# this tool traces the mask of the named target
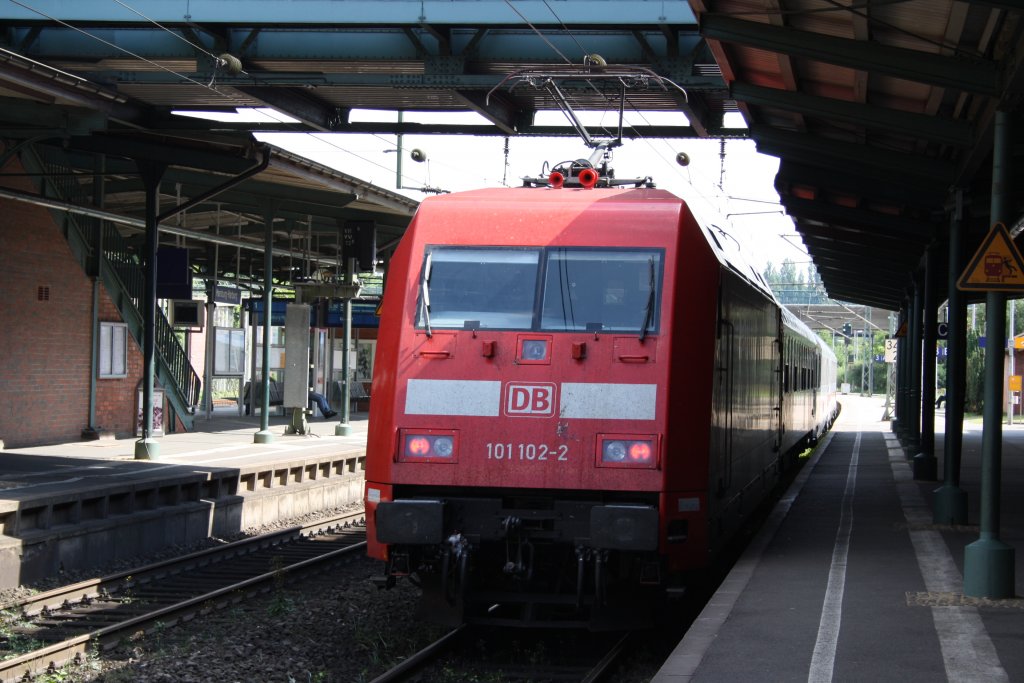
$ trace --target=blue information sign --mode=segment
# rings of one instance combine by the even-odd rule
[[[237,288],[223,285],[214,285],[213,298],[216,303],[232,305],[239,305],[241,302],[241,290]]]
[[[352,327],[357,328],[374,328],[379,327],[379,318],[376,314],[377,301],[352,301]],[[324,327],[344,327],[344,304],[342,300],[331,300],[327,309],[326,318],[324,322]]]
[[[286,300],[272,301],[270,326],[285,326],[286,312],[287,305],[295,302]],[[250,299],[250,309],[256,318],[256,325],[259,326],[263,325],[263,312],[264,308],[262,299]]]

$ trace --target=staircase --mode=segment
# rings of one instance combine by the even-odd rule
[[[91,218],[84,218],[68,212],[55,212],[57,223],[61,226],[75,256],[86,272],[96,272],[118,310],[129,332],[139,346],[143,346],[144,320],[141,306],[145,290],[145,274],[137,255],[129,249],[128,244],[114,225]],[[187,430],[193,429],[194,409],[200,399],[201,381],[163,312],[158,307],[155,329],[156,375],[175,414]],[[57,154],[49,153],[45,148],[31,147],[22,153],[22,161],[28,171],[40,174],[40,190],[43,196],[85,206],[93,206],[90,188],[79,184],[71,169],[62,165]]]

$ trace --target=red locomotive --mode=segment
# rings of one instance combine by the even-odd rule
[[[474,191],[425,199],[390,263],[382,307],[367,451],[366,492],[368,555],[384,561],[386,581],[412,574],[421,583],[429,615],[449,622],[553,622],[597,627],[622,626],[637,612],[637,595],[648,597],[672,585],[684,571],[705,567],[774,485],[788,458],[827,429],[837,415],[835,358],[817,336],[779,306],[760,276],[740,259],[715,226],[700,224],[682,199],[650,187],[599,187],[597,173],[552,174],[548,186]]]

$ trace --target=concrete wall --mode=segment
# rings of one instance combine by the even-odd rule
[[[138,559],[177,546],[190,545],[214,536],[223,537],[239,531],[361,502],[364,483],[364,455],[351,454],[259,466],[244,469],[189,473],[172,477],[64,491],[60,494],[15,496],[17,489],[0,502],[0,588],[9,588],[66,572],[88,571],[115,561]]]

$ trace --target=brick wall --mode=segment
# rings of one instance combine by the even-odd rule
[[[59,225],[49,210],[23,202],[0,199],[0,360],[0,438],[7,448],[77,440],[88,423],[91,349],[92,282],[75,259]],[[135,399],[132,392],[141,375],[142,363],[138,347],[129,339],[129,378],[97,381],[97,426],[120,432],[129,432]],[[27,177],[1,176],[0,185],[34,194],[37,190]],[[100,321],[121,321],[105,291],[101,291]],[[24,171],[15,158],[3,170],[6,174]]]
[[[132,415],[138,400],[136,393],[138,383],[143,375],[143,359],[141,350],[129,334],[127,342],[127,377],[97,379],[96,427],[123,435],[130,435],[133,431]],[[105,290],[101,288],[99,322],[121,322],[122,318]]]

